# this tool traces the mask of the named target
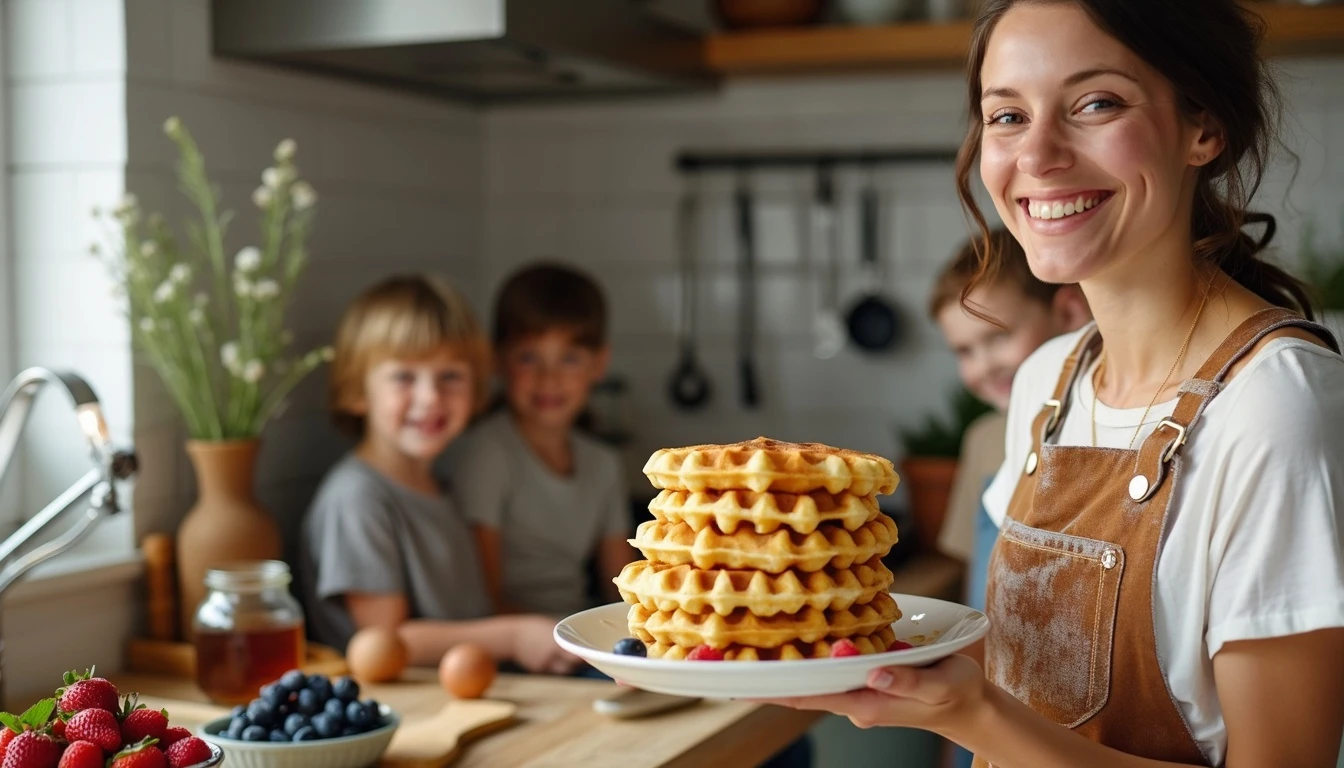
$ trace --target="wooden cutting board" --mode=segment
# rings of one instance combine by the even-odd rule
[[[379,764],[385,768],[443,768],[457,759],[468,741],[509,726],[513,722],[517,707],[514,703],[489,700],[450,700],[436,712],[429,715],[403,714],[403,721]],[[228,715],[229,709],[196,702],[143,695],[140,700],[152,709],[167,708],[172,724],[186,727],[195,732],[199,726],[213,719]]]

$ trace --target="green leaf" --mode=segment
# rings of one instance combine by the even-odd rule
[[[19,718],[23,725],[27,726],[34,730],[41,729],[49,722],[56,709],[57,703],[56,698],[46,698],[35,703],[26,711]]]
[[[5,712],[0,712],[0,724],[2,724],[10,730],[20,734],[23,729],[23,725],[20,719],[11,713]]]

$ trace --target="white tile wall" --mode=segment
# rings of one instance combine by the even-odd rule
[[[738,404],[734,338],[737,298],[728,178],[710,181],[702,254],[699,322],[716,393],[709,408],[689,415],[674,410],[665,397],[666,380],[675,362],[674,333],[678,299],[672,210],[683,185],[670,165],[676,150],[690,148],[860,147],[878,145],[954,146],[963,132],[963,86],[956,75],[927,75],[743,81],[715,95],[615,104],[495,109],[485,116],[487,171],[482,282],[492,292],[516,265],[540,257],[559,258],[587,268],[601,281],[614,311],[613,369],[632,380],[632,413],[639,441],[630,454],[636,462],[656,447],[683,442],[740,439],[763,431],[786,438],[823,440],[897,456],[896,430],[941,407],[956,371],[924,313],[926,295],[943,261],[967,232],[948,167],[898,168],[879,174],[887,223],[883,253],[888,265],[884,288],[905,308],[915,338],[898,352],[874,359],[850,350],[832,361],[820,362],[809,353],[814,291],[798,219],[806,210],[810,178],[769,173],[758,180],[765,191],[758,202],[760,366],[764,403],[759,413],[744,412]],[[1257,206],[1279,215],[1285,259],[1291,259],[1304,215],[1320,216],[1325,234],[1344,237],[1344,153],[1332,145],[1344,140],[1344,62],[1336,60],[1283,62],[1287,116],[1284,147],[1300,156],[1301,167],[1290,188],[1291,164],[1282,152],[1272,167]],[[862,287],[855,279],[854,174],[843,179],[842,254],[848,275],[843,303],[848,304]]]

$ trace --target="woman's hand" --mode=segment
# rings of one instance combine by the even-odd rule
[[[896,666],[875,669],[869,675],[866,688],[839,694],[762,700],[798,709],[827,711],[848,717],[856,726],[863,728],[878,726],[914,727],[944,734],[973,718],[984,705],[989,684],[980,665],[969,657],[957,654],[926,667]]]

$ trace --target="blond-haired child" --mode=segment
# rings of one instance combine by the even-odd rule
[[[558,648],[552,637],[553,620],[539,615],[493,616],[470,530],[448,492],[434,477],[433,461],[461,432],[485,401],[489,364],[489,348],[465,300],[445,282],[425,276],[392,277],[364,292],[348,309],[340,322],[331,372],[330,409],[337,426],[357,441],[356,447],[327,474],[304,520],[301,560],[311,633],[318,640],[342,649],[356,629],[372,625],[394,626],[408,647],[412,664],[434,664],[454,644],[471,641],[489,650],[499,661],[512,661],[530,671],[569,672],[578,661]]]

